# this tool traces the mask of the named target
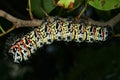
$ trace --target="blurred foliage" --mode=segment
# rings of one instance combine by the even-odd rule
[[[120,8],[120,0],[88,0],[88,4],[96,8],[97,9],[103,10],[106,11],[113,9]]]
[[[55,5],[53,5],[53,0],[31,0],[31,7],[33,14],[39,18],[43,17],[44,15],[45,17],[44,13],[39,9],[42,8],[46,11],[46,13],[50,14],[49,13],[55,8]]]
[[[18,38],[22,36],[34,28],[20,28],[15,30],[14,30],[8,34],[5,35],[1,37],[0,38],[0,80],[120,80],[120,38],[118,37],[113,37],[109,40],[105,42],[101,43],[95,43],[91,44],[83,43],[68,42],[70,43],[62,42],[54,42],[50,45],[46,45],[36,51],[35,55],[32,55],[32,56],[29,61],[23,62],[20,64],[16,64],[10,61],[10,59],[7,54],[7,52],[11,44]],[[31,0],[32,10],[34,17],[38,18],[42,18],[46,16],[41,12],[40,7],[41,7],[51,16],[56,16],[67,17],[72,16],[70,17],[75,17],[79,14],[83,7],[86,1],[87,0],[75,0],[75,4],[74,5],[73,10],[69,11],[69,9],[65,9],[53,4],[52,0]],[[29,15],[26,9],[27,7],[27,0],[1,0],[0,3],[0,9],[2,9],[15,16],[22,19],[29,19]],[[85,12],[82,16],[85,17],[86,15],[96,20],[99,20],[104,21],[108,20],[120,12],[120,9],[110,8],[114,6],[109,7],[105,4],[105,9],[109,9],[109,11],[103,11],[96,9],[92,6],[88,6]],[[12,24],[8,21],[3,18],[0,18],[0,23],[1,25],[5,30],[9,28]],[[119,34],[120,34],[120,24],[117,24],[114,29],[114,33]],[[117,4],[110,1],[105,3],[111,4],[112,5]],[[95,5],[97,4],[96,1],[102,1],[100,0],[90,0],[95,2]],[[112,0],[113,2],[118,0]],[[92,5],[92,2],[88,4]],[[100,7],[102,6],[94,6],[96,7]]]

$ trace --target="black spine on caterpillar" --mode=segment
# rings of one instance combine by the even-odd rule
[[[9,53],[12,54],[12,55],[14,62],[19,63],[19,62],[28,60],[28,59],[31,55],[33,52],[34,54],[36,49],[41,47],[45,44],[51,44],[54,40],[58,41],[62,41],[61,40],[69,42],[69,41],[73,41],[81,43],[82,42],[86,42],[90,43],[102,41],[106,41],[107,40],[109,36],[109,31],[111,34],[111,31],[108,26],[104,26],[102,27],[95,25],[87,25],[83,23],[79,22],[81,23],[74,23],[74,19],[68,18],[68,19],[64,21],[58,17],[54,17],[52,20],[52,21],[47,20],[49,19],[44,19],[42,23],[39,27],[34,28],[34,30],[30,32],[21,38],[15,41],[15,44],[14,42],[9,50]]]

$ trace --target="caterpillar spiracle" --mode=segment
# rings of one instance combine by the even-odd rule
[[[9,50],[9,54],[13,54],[12,55],[14,62],[19,63],[19,62],[28,60],[31,55],[31,54],[35,53],[36,50],[41,47],[45,44],[51,44],[54,40],[59,41],[65,41],[69,42],[70,41],[74,41],[79,43],[84,42],[90,43],[97,42],[105,41],[107,40],[110,33],[109,27],[107,26],[102,26],[102,27],[95,25],[88,25],[84,23],[80,22],[79,23],[75,23],[74,20],[67,18],[64,22],[61,18],[57,17],[54,17],[52,21],[47,20],[49,19],[44,19],[42,23],[39,27],[35,27],[34,30],[33,30],[25,35],[21,38],[15,41],[12,45]]]

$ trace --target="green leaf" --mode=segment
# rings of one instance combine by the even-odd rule
[[[88,0],[88,4],[96,8],[97,9],[106,11],[118,8],[120,7],[120,0]]]
[[[75,0],[59,0],[57,3],[58,6],[61,6],[65,8],[73,8],[73,3],[74,5]]]
[[[39,18],[44,17],[45,16],[43,12],[42,12],[40,8],[42,8],[45,12],[49,14],[49,13],[57,6],[53,5],[53,0],[31,0],[31,7],[33,14]]]

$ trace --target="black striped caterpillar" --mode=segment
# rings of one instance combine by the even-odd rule
[[[88,25],[84,23],[80,22],[79,23],[75,23],[74,20],[67,18],[67,20],[63,21],[62,19],[58,17],[54,17],[52,21],[48,20],[49,19],[44,19],[42,23],[39,27],[35,27],[34,30],[26,34],[26,35],[19,39],[14,42],[9,50],[9,53],[12,54],[12,55],[14,62],[19,63],[19,62],[28,60],[28,58],[32,55],[30,54],[35,53],[36,49],[41,47],[45,44],[51,44],[54,40],[59,41],[67,41],[67,42],[71,41],[80,42],[78,43],[85,42],[90,43],[97,42],[106,41],[108,38],[110,31],[108,26],[102,26],[102,27],[94,25]]]

